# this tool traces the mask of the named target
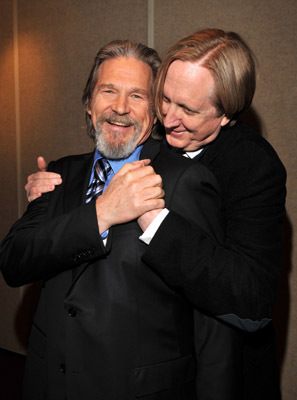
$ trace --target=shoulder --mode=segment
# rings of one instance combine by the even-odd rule
[[[276,152],[268,141],[260,135],[240,122],[238,122],[232,127],[228,127],[222,130],[217,138],[209,147],[201,161],[203,164],[207,165],[214,171],[215,175],[218,175],[231,173],[250,176],[254,173],[258,175],[262,173],[272,172],[283,179],[286,177],[286,171]]]
[[[221,131],[218,137],[209,147],[200,161],[212,170],[218,181],[225,203],[229,203],[241,199],[252,199],[258,196],[262,198],[267,202],[273,198],[277,198],[284,202],[285,194],[286,172],[284,167],[273,147],[263,137],[241,123],[236,123],[235,127],[230,127]]]
[[[51,161],[48,165],[48,166],[47,170],[53,172],[62,173],[67,170],[70,169],[75,168],[79,168],[82,164],[87,163],[89,163],[93,157],[94,153],[95,152],[92,152],[83,154],[76,155],[72,155],[63,157],[57,160]]]
[[[281,165],[281,162],[276,152],[268,141],[259,134],[242,123],[238,121],[234,126],[223,128],[217,138],[209,147],[209,150],[205,153],[211,159],[215,155],[223,157],[227,155],[232,158],[238,154],[242,157],[242,162],[248,162],[251,155],[257,156],[258,155],[264,156]]]

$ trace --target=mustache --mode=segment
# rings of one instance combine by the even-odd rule
[[[111,124],[118,123],[127,126],[137,126],[138,123],[139,122],[125,115],[121,116],[114,113],[110,113],[108,114],[102,114],[97,120],[95,125],[104,123],[102,122],[107,122]]]

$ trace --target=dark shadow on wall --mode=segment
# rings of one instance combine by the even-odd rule
[[[276,334],[277,352],[277,356],[280,372],[281,375],[282,373],[283,364],[287,348],[288,328],[290,305],[290,297],[289,282],[292,269],[292,223],[286,215],[284,223],[284,246],[283,265],[281,273],[280,283],[277,302],[273,318]]]
[[[27,348],[28,339],[30,331],[32,324],[33,318],[37,305],[39,299],[40,293],[42,287],[42,283],[38,282],[24,287],[24,291],[23,295],[22,300],[18,309],[15,320],[15,330],[18,338],[23,347]]]
[[[22,384],[23,380],[26,357],[22,355],[4,349],[0,349],[0,399],[5,400],[21,400]]]

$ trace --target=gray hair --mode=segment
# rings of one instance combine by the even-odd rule
[[[157,52],[153,49],[139,43],[135,43],[128,40],[115,40],[104,46],[99,50],[95,58],[94,63],[87,82],[83,92],[82,101],[86,108],[86,118],[88,133],[93,140],[95,139],[95,130],[92,123],[91,116],[87,113],[87,109],[90,108],[93,92],[97,82],[98,78],[99,66],[106,60],[121,57],[134,58],[147,64],[151,69],[153,78],[151,90],[153,100],[154,96],[154,84],[157,73],[161,63],[161,60]],[[160,124],[156,124],[153,128],[152,134],[156,137],[158,137],[157,130],[160,130]],[[152,111],[154,115],[154,109]]]

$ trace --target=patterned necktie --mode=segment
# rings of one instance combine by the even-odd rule
[[[112,170],[109,163],[106,159],[100,158],[102,159],[97,160],[97,161],[94,168],[94,175],[92,181],[89,186],[86,195],[86,203],[89,203],[93,198],[97,198],[98,197],[102,194],[106,180],[108,176],[108,175],[111,171]]]

